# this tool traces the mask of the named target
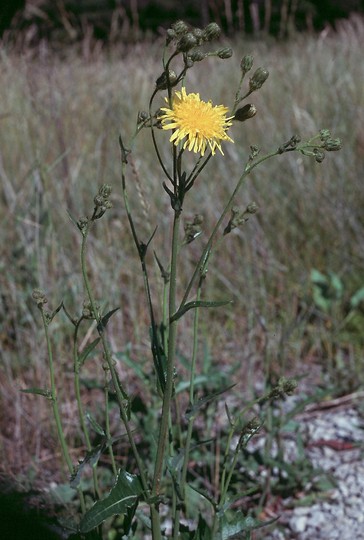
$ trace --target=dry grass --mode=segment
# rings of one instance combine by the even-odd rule
[[[6,459],[1,464],[7,474],[28,473],[31,468],[44,481],[44,470],[53,471],[57,446],[47,400],[19,393],[20,388],[47,385],[44,343],[37,311],[31,300],[31,290],[39,286],[45,290],[53,308],[63,299],[71,311],[79,311],[84,298],[78,264],[79,236],[68,219],[67,210],[77,217],[91,211],[93,197],[102,181],[113,185],[113,209],[97,227],[91,242],[89,259],[98,296],[111,306],[122,306],[112,323],[110,337],[113,349],[118,352],[130,344],[132,357],[150,372],[149,342],[142,283],[121,200],[118,135],[132,133],[138,109],[146,108],[153,84],[161,69],[157,59],[157,48],[140,46],[123,54],[99,52],[94,59],[86,61],[69,53],[61,60],[44,49],[37,58],[25,55],[19,58],[4,50],[0,51],[0,80],[1,280],[1,446]],[[294,132],[306,137],[325,127],[343,140],[344,149],[319,165],[295,155],[276,159],[254,173],[238,200],[243,206],[255,199],[261,210],[243,229],[229,236],[210,266],[207,295],[235,300],[233,310],[205,314],[202,341],[212,353],[214,361],[225,366],[241,363],[237,376],[245,390],[253,381],[252,374],[266,358],[278,368],[302,373],[313,359],[326,360],[319,334],[300,320],[301,310],[310,303],[309,273],[312,268],[339,273],[351,295],[361,285],[364,257],[363,188],[364,111],[362,45],[364,37],[364,22],[358,18],[342,24],[337,35],[298,36],[296,41],[284,44],[236,41],[234,58],[224,62],[210,61],[194,70],[187,88],[217,102],[232,103],[239,74],[240,55],[253,52],[256,66],[264,65],[272,74],[254,101],[259,111],[256,118],[233,129],[235,145],[226,149],[226,159],[216,158],[191,195],[184,211],[187,220],[196,212],[204,214],[206,231],[216,217],[245,162],[250,144],[259,144],[267,151],[288,140]],[[129,188],[141,235],[145,237],[159,224],[154,246],[162,263],[168,238],[168,201],[161,193],[161,176],[146,133],[142,135],[133,159],[138,178],[130,171]],[[64,316],[53,325],[58,374],[66,433],[77,443],[77,425],[74,412],[70,350],[71,335]],[[197,240],[181,263],[182,278],[186,279],[199,248]],[[189,331],[187,323],[182,323],[181,351],[188,355]],[[363,377],[362,354],[354,350],[358,379]],[[149,262],[156,275],[155,297],[160,294],[158,273],[151,256]],[[101,371],[91,366],[89,376],[99,376]],[[132,381],[131,392],[138,391]]]

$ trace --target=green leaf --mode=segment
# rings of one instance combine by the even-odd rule
[[[212,532],[207,523],[201,515],[199,515],[198,525],[194,536],[193,535],[193,540],[212,540]]]
[[[40,395],[47,398],[47,399],[51,399],[51,392],[48,390],[43,389],[35,387],[33,387],[31,388],[25,389],[21,389],[21,392],[31,394]]]
[[[261,521],[256,519],[251,516],[244,517],[241,512],[237,512],[235,518],[229,523],[225,517],[221,521],[221,540],[225,540],[237,538],[240,538],[240,533],[245,532],[249,532],[253,530],[267,526],[275,522],[278,518],[273,519],[268,521]]]
[[[101,333],[104,331],[109,320],[114,313],[120,309],[120,307],[118,307],[108,312],[107,314],[103,316],[101,320],[97,326],[98,331]]]
[[[202,407],[207,403],[214,400],[220,396],[222,394],[228,391],[233,388],[236,384],[233,384],[229,386],[212,394],[206,396],[200,399],[195,403],[194,403],[192,407],[188,408],[186,412],[186,418],[188,419],[195,415],[201,407]]]
[[[364,303],[364,287],[362,287],[351,297],[350,301],[350,305],[352,309],[354,309],[358,307],[363,301]]]
[[[90,412],[86,412],[86,417],[88,421],[89,421],[92,428],[96,433],[103,437],[106,437],[106,435],[104,430],[93,417]]]
[[[111,490],[108,496],[101,500],[96,502],[86,513],[82,519],[79,528],[81,533],[87,533],[99,525],[108,518],[117,514],[126,514],[128,509],[135,505],[143,493],[143,489],[139,477],[131,474],[126,471],[121,470],[114,486]]]
[[[174,322],[180,318],[188,311],[191,309],[197,309],[195,308],[205,307],[207,308],[224,306],[232,303],[232,300],[218,301],[205,301],[198,300],[185,303],[182,308],[178,309],[176,313],[171,316],[170,322]]]
[[[81,480],[81,476],[83,471],[88,464],[91,468],[92,467],[97,464],[101,454],[104,450],[106,446],[105,441],[104,441],[96,447],[89,451],[87,453],[85,457],[77,466],[72,474],[70,483],[70,487],[76,489],[79,485]]]
[[[87,346],[78,357],[78,362],[79,366],[82,366],[86,360],[89,355],[94,349],[98,344],[100,340],[100,337],[98,337],[88,345]]]

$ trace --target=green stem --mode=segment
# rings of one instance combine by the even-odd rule
[[[166,383],[164,392],[160,427],[155,465],[152,492],[152,496],[159,496],[165,451],[166,445],[171,402],[173,387],[173,377],[175,358],[177,331],[177,320],[169,323],[168,342],[168,350],[166,374]],[[178,242],[180,218],[180,213],[175,211],[173,225],[170,272],[169,303],[169,317],[175,312],[176,306],[177,265]]]
[[[52,349],[48,329],[48,322],[44,310],[41,309],[42,320],[46,338],[50,377],[51,393],[52,408],[57,432],[61,447],[62,453],[68,468],[70,475],[74,474],[74,469],[65,438],[63,430],[59,411],[55,379],[55,375]],[[84,497],[81,487],[77,489],[80,500],[82,514],[85,513],[86,509]]]
[[[195,399],[195,394],[194,387],[196,371],[198,344],[198,342],[199,308],[196,308],[194,313],[193,334],[193,346],[191,364],[190,375],[189,398],[190,407],[193,406]],[[195,417],[196,416],[192,415],[189,418],[188,422],[185,446],[184,451],[184,457],[180,482],[180,490],[182,494],[184,503],[186,506],[186,482],[190,450],[192,438],[192,434]],[[178,540],[181,510],[178,508],[175,514],[173,532],[173,540]],[[199,286],[197,292],[196,300],[199,301],[201,297],[201,290],[202,280],[200,280]]]
[[[77,340],[78,332],[80,324],[81,318],[77,323],[75,327],[74,338],[73,350],[74,368],[74,386],[77,405],[79,418],[82,431],[84,435],[87,451],[91,451],[92,447],[88,430],[85,420],[85,416],[84,412],[81,398],[80,385],[80,378],[79,374],[80,370],[80,366],[78,361]],[[96,463],[92,468],[93,480],[94,494],[100,499],[100,494],[98,486],[96,467]]]
[[[128,440],[138,467],[141,481],[143,488],[148,497],[149,489],[147,479],[143,462],[139,455],[129,423],[124,401],[123,393],[120,384],[112,359],[105,335],[102,326],[100,313],[97,308],[95,300],[92,291],[86,268],[86,248],[88,235],[90,228],[90,222],[82,233],[81,258],[81,266],[84,283],[92,309],[93,315],[97,323],[98,330],[107,364],[110,372],[118,403],[121,417],[123,423],[127,434]]]
[[[105,432],[107,439],[109,443],[108,450],[109,448],[109,454],[111,461],[112,468],[115,478],[117,475],[117,469],[113,450],[111,442],[110,424],[109,413],[109,396],[108,383],[106,375],[106,370],[105,372],[104,390],[105,400]]]
[[[270,158],[278,154],[277,150],[262,157],[253,163],[248,163],[238,181],[236,186],[219,218],[214,227],[197,264],[186,290],[178,310],[180,310],[186,304],[193,285],[200,271],[201,267],[203,267],[205,261],[208,254],[211,249],[216,234],[227,214],[233,205],[235,198],[245,179],[255,167]]]

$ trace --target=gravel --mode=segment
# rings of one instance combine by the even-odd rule
[[[324,494],[324,498],[309,506],[293,507],[299,500],[285,501],[285,507],[280,514],[279,524],[274,531],[264,536],[264,540],[364,540],[364,468],[363,455],[364,433],[364,422],[354,407],[350,407],[343,410],[318,411],[302,416],[300,430],[305,439],[306,456],[315,467],[319,467],[334,478],[335,486]],[[295,448],[290,439],[286,447],[286,460],[294,459]]]

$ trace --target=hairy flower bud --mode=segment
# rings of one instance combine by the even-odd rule
[[[203,39],[206,41],[211,41],[219,38],[220,34],[221,34],[221,30],[220,28],[216,23],[212,22],[205,27],[203,31]]]
[[[342,148],[342,144],[340,139],[339,138],[333,139],[334,138],[329,138],[324,142],[324,146],[325,150],[330,151],[337,151],[341,149]]]
[[[186,34],[188,31],[188,26],[184,21],[180,20],[179,20],[172,24],[171,28],[175,33],[178,36]]]
[[[315,161],[318,163],[322,163],[325,157],[325,153],[317,149],[315,149],[314,152],[315,157]]]
[[[39,308],[42,308],[44,304],[46,304],[48,300],[47,299],[44,293],[44,292],[39,289],[34,289],[32,293],[32,297],[33,299],[36,303]]]
[[[203,60],[206,56],[206,54],[199,50],[195,50],[197,51],[193,51],[189,57],[190,60],[192,60],[192,62],[198,62]]]
[[[257,111],[256,107],[252,104],[248,104],[238,109],[235,114],[234,119],[238,121],[243,122],[255,116],[257,112]]]
[[[249,204],[246,209],[246,212],[250,214],[254,214],[258,211],[258,207],[256,203],[254,202],[253,202]]]
[[[231,57],[233,53],[232,49],[230,47],[226,47],[217,51],[217,56],[222,59],[227,59]]]
[[[264,83],[267,79],[269,75],[269,71],[264,68],[260,67],[255,72],[249,82],[249,88],[251,92],[255,91],[261,88]]]
[[[204,33],[202,29],[198,28],[194,28],[192,31],[193,34],[197,40],[198,44],[199,44],[203,41],[204,37]]]
[[[251,69],[253,65],[254,59],[252,55],[246,55],[242,58],[240,66],[242,71],[244,75]]]
[[[194,36],[192,32],[188,32],[188,33],[183,35],[179,40],[177,44],[177,51],[180,52],[187,52],[196,46],[197,46],[197,40],[195,36]]]
[[[164,90],[168,88],[168,82],[170,86],[173,86],[177,79],[177,75],[176,74],[173,70],[169,70],[168,73],[168,78],[166,72],[164,72],[160,75],[156,81],[156,86],[158,90]]]
[[[326,129],[322,129],[321,131],[320,129],[320,138],[323,142],[331,138],[331,134],[330,130]]]

